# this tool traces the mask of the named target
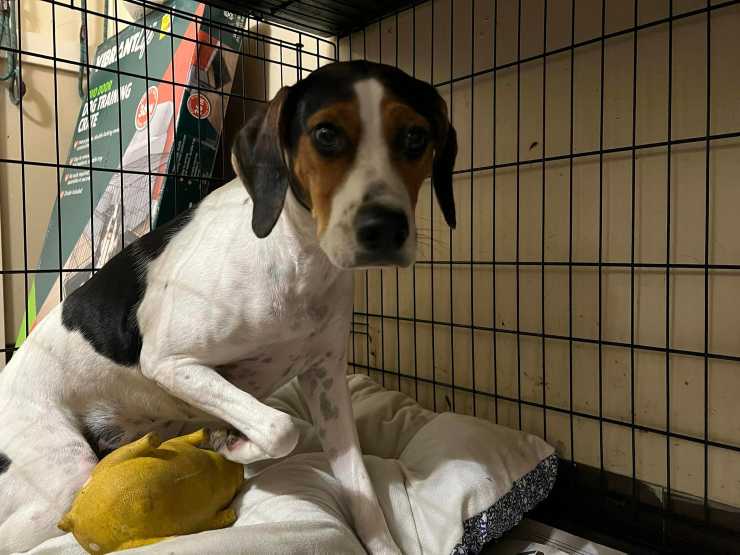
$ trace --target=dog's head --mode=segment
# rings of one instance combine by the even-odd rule
[[[410,265],[415,259],[416,237],[414,212],[420,185],[431,174],[435,193],[447,223],[455,228],[455,210],[452,186],[452,172],[457,151],[456,133],[450,123],[445,102],[433,87],[389,66],[362,61],[330,64],[321,68],[293,86],[282,88],[262,113],[256,116],[238,135],[232,151],[232,160],[253,201],[252,227],[258,237],[267,237],[280,215],[288,188],[292,188],[299,201],[307,207],[315,220],[319,243],[335,266],[343,268],[388,265]]]

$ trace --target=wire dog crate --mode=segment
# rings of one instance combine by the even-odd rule
[[[230,91],[203,78],[194,81],[230,101],[218,116],[225,125],[212,173],[172,176],[197,183],[201,196],[233,177],[228,154],[229,139],[255,106],[318,67],[336,60],[365,59],[394,65],[435,86],[447,101],[460,145],[454,179],[459,228],[449,231],[426,183],[420,194],[416,217],[420,233],[418,260],[413,268],[361,271],[356,276],[354,324],[349,341],[351,370],[365,373],[434,409],[469,413],[540,435],[555,446],[563,461],[556,492],[535,514],[540,520],[633,552],[730,551],[740,545],[740,286],[740,184],[740,3],[736,0],[434,0],[420,3],[319,0],[241,2],[216,0],[209,3],[247,16],[243,29],[140,0],[126,3],[169,13],[169,17],[208,22],[219,33],[241,36],[239,79]],[[77,110],[67,106],[77,82],[98,68],[60,40],[66,29],[83,27],[83,50],[91,51],[103,36],[124,26],[143,26],[124,14],[124,2],[52,0],[34,0],[31,12],[20,11],[18,44],[0,44],[7,64],[17,56],[17,76],[27,91],[17,108],[1,100],[0,205],[6,358],[15,350],[8,336],[29,323],[27,300],[37,274],[59,276],[59,298],[67,272],[82,281],[97,268],[93,253],[77,267],[34,267],[46,224],[64,172],[81,169],[62,161]],[[149,154],[137,168],[96,168],[91,155],[82,170],[119,172],[122,208],[125,178],[145,180],[150,191],[156,179],[171,176]],[[41,19],[52,22],[46,42],[24,42],[24,26],[42,28]],[[153,79],[145,64],[137,78],[184,88],[173,76]],[[132,240],[120,215],[119,247]]]

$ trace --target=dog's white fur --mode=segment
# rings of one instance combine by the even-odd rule
[[[356,529],[367,549],[375,554],[399,552],[389,532],[361,456],[345,378],[347,337],[352,313],[352,273],[333,265],[327,252],[341,262],[354,249],[352,226],[338,219],[332,222],[321,244],[317,238],[315,221],[289,191],[281,217],[267,239],[257,239],[251,229],[251,202],[240,180],[235,180],[209,195],[197,208],[191,221],[170,240],[161,255],[140,270],[146,273],[146,292],[136,312],[143,342],[139,365],[124,367],[97,353],[79,331],[70,331],[62,325],[62,305],[55,308],[40,323],[0,375],[0,451],[12,460],[9,469],[0,476],[0,553],[26,550],[61,532],[55,526],[98,460],[81,435],[82,423],[93,429],[119,427],[118,445],[156,429],[166,438],[204,421],[217,428],[233,427],[248,439],[232,437],[220,450],[232,460],[244,462],[290,454],[299,436],[291,418],[259,401],[297,375],[335,476],[345,489]],[[356,85],[365,130],[355,166],[335,199],[331,212],[348,217],[347,205],[359,205],[368,184],[380,181],[388,185],[384,193],[388,203],[405,209],[413,226],[413,210],[400,178],[393,173],[378,117],[383,90],[377,81],[363,81]],[[410,263],[416,238],[410,233],[406,256]]]

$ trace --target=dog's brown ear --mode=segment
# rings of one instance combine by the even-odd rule
[[[439,96],[439,109],[437,117],[436,133],[432,175],[432,182],[435,193],[446,222],[452,228],[456,228],[456,215],[453,188],[453,171],[458,148],[456,132],[448,117],[447,106],[443,99]]]
[[[282,87],[262,112],[254,116],[248,124],[237,134],[232,149],[232,162],[235,171],[247,189],[253,203],[252,228],[257,237],[264,238],[271,232],[278,219],[283,207],[291,177],[287,154],[287,139],[289,131],[287,114],[291,93],[291,87]]]

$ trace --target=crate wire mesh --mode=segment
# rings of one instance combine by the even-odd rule
[[[736,202],[740,129],[737,58],[740,12],[736,2],[692,2],[454,1],[429,2],[399,10],[339,39],[340,59],[367,59],[395,65],[435,85],[448,102],[460,143],[455,184],[459,229],[449,232],[428,188],[421,193],[416,222],[423,231],[418,262],[411,270],[370,270],[358,275],[351,359],[355,368],[374,376],[386,386],[401,389],[433,408],[481,416],[543,436],[575,467],[595,466],[598,492],[652,505],[662,512],[698,516],[707,524],[723,521],[711,508],[739,505],[740,435],[734,392],[740,391],[740,337],[735,316],[740,250],[731,244],[739,229],[727,202]],[[678,535],[654,522],[653,541],[676,548]]]
[[[365,372],[436,410],[464,412],[536,433],[552,443],[573,468],[594,467],[598,491],[605,498],[618,492],[630,507],[652,505],[653,513],[736,531],[737,519],[725,511],[740,508],[740,416],[735,398],[740,391],[740,357],[737,220],[740,145],[739,1],[436,0],[402,8],[329,39],[296,29],[309,2],[293,2],[278,23],[256,9],[249,11],[243,29],[140,0],[128,3],[175,18],[210,23],[219,34],[235,33],[242,37],[237,84],[227,93],[216,79],[175,80],[172,72],[161,80],[150,75],[145,47],[140,80],[182,87],[211,88],[230,103],[216,115],[226,124],[213,173],[172,174],[150,150],[134,164],[113,168],[89,156],[83,165],[63,163],[78,108],[73,98],[76,72],[98,71],[93,54],[105,22],[114,35],[128,25],[145,27],[127,16],[123,2],[112,2],[107,14],[102,1],[32,0],[32,10],[19,12],[18,71],[30,90],[17,109],[1,101],[0,188],[6,334],[29,325],[27,301],[36,274],[57,274],[59,299],[69,277],[78,285],[98,268],[94,236],[89,237],[90,256],[70,266],[35,267],[49,213],[62,226],[61,214],[50,209],[65,171],[117,173],[120,187],[112,252],[129,242],[124,185],[144,181],[150,194],[158,179],[171,176],[198,184],[201,196],[232,177],[228,154],[229,138],[255,105],[269,100],[277,89],[334,60],[367,59],[394,65],[435,86],[446,99],[460,143],[455,182],[459,229],[447,230],[427,183],[421,191],[416,220],[420,231],[418,263],[412,268],[358,271],[349,355],[351,370]],[[85,23],[90,62],[84,63],[61,37]],[[677,526],[659,525],[646,540],[659,547],[675,546]],[[51,21],[45,42],[23,29]],[[46,101],[47,120],[37,117],[41,93]],[[106,68],[118,81],[125,73],[114,66]],[[158,28],[148,31],[193,41]],[[686,509],[685,500],[697,500],[698,510]],[[143,232],[154,224],[151,207]],[[6,338],[5,356],[12,356],[12,342]]]

